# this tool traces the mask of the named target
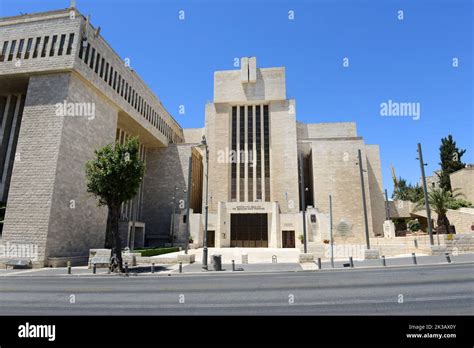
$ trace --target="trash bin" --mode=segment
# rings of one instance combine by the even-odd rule
[[[242,264],[248,264],[248,254],[242,254]]]
[[[222,271],[222,264],[221,255],[219,254],[213,254],[212,257],[212,264],[215,272],[216,271]]]

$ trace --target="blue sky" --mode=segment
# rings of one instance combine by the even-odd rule
[[[333,122],[356,121],[359,135],[365,138],[366,144],[380,144],[384,187],[392,190],[390,162],[394,165],[397,175],[416,183],[420,176],[416,148],[418,142],[422,143],[428,174],[438,168],[440,139],[449,134],[453,135],[459,147],[468,149],[463,162],[474,163],[473,90],[473,0],[345,1],[287,1],[251,0],[227,1],[76,0],[80,13],[91,15],[92,25],[102,27],[101,33],[121,57],[131,59],[131,65],[160,98],[165,106],[183,127],[202,127],[204,123],[204,105],[213,98],[213,71],[233,69],[234,57],[256,56],[258,67],[286,66],[287,96],[296,99],[297,120],[304,122]],[[0,0],[0,15],[5,16],[69,7],[69,0]],[[409,117],[380,117],[380,104],[389,101],[420,103],[421,111],[420,119],[416,121]],[[185,10],[185,21],[178,20],[179,10]],[[452,58],[459,58],[459,67],[452,67]],[[185,105],[185,116],[178,113],[179,105]],[[349,58],[349,67],[342,67],[344,57]],[[289,10],[294,11],[294,20],[287,19]],[[399,9],[403,11],[403,21],[397,19]]]

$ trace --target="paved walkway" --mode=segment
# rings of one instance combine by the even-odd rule
[[[182,265],[182,274],[211,274],[232,273],[236,274],[262,272],[262,273],[285,272],[318,271],[317,262],[300,264],[292,262],[265,263],[235,264],[235,272],[232,271],[232,264],[223,262],[223,272],[217,272],[213,270],[213,266],[210,261],[208,265],[208,271],[202,271],[202,266],[201,262],[197,262],[189,265]],[[45,268],[21,270],[5,269],[0,269],[0,277],[19,276],[36,276],[43,277],[60,276],[73,277],[77,276],[82,277],[91,277],[118,276],[115,274],[109,275],[107,269],[101,268],[97,268],[96,273],[84,266],[84,267],[72,267],[72,275],[68,275],[67,268]],[[448,264],[445,256],[417,256],[417,265],[413,263],[412,257],[386,258],[386,268],[397,267],[416,267],[419,265],[435,265]],[[130,267],[130,276],[164,276],[179,275],[180,271],[178,264],[156,264],[154,270],[154,274],[151,274],[151,265],[139,265],[134,267]],[[350,269],[348,260],[336,260],[332,269],[330,261],[322,261],[322,271],[327,272]],[[354,260],[354,269],[375,268],[383,268],[382,259],[376,260]],[[474,263],[474,254],[462,254],[460,255],[451,255],[452,265],[464,263]]]

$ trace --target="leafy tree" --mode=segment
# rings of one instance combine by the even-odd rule
[[[123,144],[116,143],[110,144],[99,150],[95,150],[96,158],[86,163],[86,169],[87,191],[95,195],[99,200],[99,205],[107,205],[109,219],[108,226],[113,237],[111,268],[113,271],[117,271],[123,272],[121,245],[121,240],[119,232],[119,219],[121,204],[131,199],[136,195],[144,174],[144,163],[139,157],[139,145],[138,138],[132,138]]]
[[[408,229],[412,232],[416,232],[416,231],[420,230],[420,224],[418,220],[419,219],[414,219],[409,221],[408,220],[407,225]]]
[[[463,156],[466,151],[465,149],[460,150],[456,145],[456,143],[453,139],[452,135],[448,135],[448,137],[441,139],[440,152],[440,160],[441,172],[438,176],[440,181],[440,187],[446,190],[452,191],[449,174],[450,174],[467,166],[461,161],[461,157]]]
[[[472,203],[466,200],[462,199],[456,199],[456,200],[448,204],[448,209],[456,210],[463,207],[472,207]]]
[[[415,203],[419,201],[423,196],[423,188],[417,184],[416,185],[408,184],[406,180],[400,177],[397,181],[397,185],[394,189],[392,196],[393,199],[398,200],[410,201]]]
[[[450,209],[449,207],[456,202],[458,197],[463,196],[461,193],[457,192],[457,188],[451,191],[441,188],[432,188],[428,193],[428,200],[430,207],[437,215],[437,223],[438,231],[443,230],[447,232],[449,229],[450,223],[447,217],[447,210]],[[424,199],[422,199],[416,204],[415,210],[425,209]]]

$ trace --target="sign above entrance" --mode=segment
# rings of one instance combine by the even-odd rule
[[[267,209],[263,208],[265,207],[254,205],[250,206],[236,206],[231,208],[232,211],[256,211],[256,210],[260,211],[264,211]]]

